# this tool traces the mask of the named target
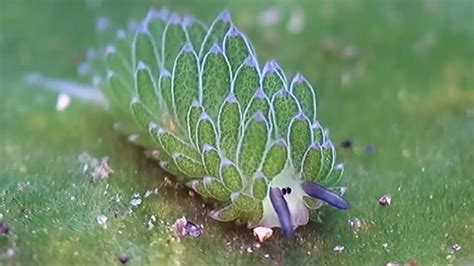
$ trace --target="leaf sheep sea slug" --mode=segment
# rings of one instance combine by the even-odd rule
[[[284,72],[273,59],[260,68],[255,49],[249,40],[232,22],[228,12],[224,11],[208,26],[189,16],[181,17],[165,9],[151,9],[142,21],[131,23],[125,28],[114,27],[105,19],[99,20],[97,25],[99,48],[90,51],[86,62],[94,88],[99,89],[105,97],[108,107],[116,122],[115,128],[135,143],[145,148],[164,170],[172,174],[208,201],[216,202],[219,207],[212,211],[209,216],[221,222],[234,221],[247,224],[250,229],[257,226],[280,227],[287,236],[293,236],[295,228],[308,223],[311,212],[316,212],[325,203],[340,209],[347,209],[351,206],[336,189],[343,172],[343,164],[335,165],[335,149],[325,129],[317,119],[316,91],[300,73],[288,80]]]

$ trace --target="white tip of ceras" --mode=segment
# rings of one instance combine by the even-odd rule
[[[136,68],[137,71],[145,70],[149,68],[148,67],[143,61],[138,61]]]
[[[160,67],[160,77],[165,78],[170,78],[172,76],[170,71],[163,67]]]
[[[226,9],[227,10],[223,10],[217,17],[217,20],[220,20],[225,22],[229,22],[231,21],[231,17],[230,12]]]
[[[242,35],[240,31],[236,27],[232,25],[229,29],[226,35],[230,37],[235,37],[240,36]]]
[[[231,165],[233,165],[233,162],[230,160],[226,158],[222,158],[221,163],[221,167],[225,167]]]
[[[254,56],[252,55],[248,55],[246,59],[244,61],[244,65],[250,67],[255,68],[257,66],[257,62]]]
[[[232,93],[228,93],[230,94],[226,97],[225,102],[230,103],[236,103],[238,102],[236,97],[234,93],[230,92]]]
[[[254,120],[257,121],[262,122],[266,122],[266,119],[265,115],[261,112],[256,112],[254,115]]]
[[[182,50],[183,52],[188,53],[193,52],[194,50],[193,46],[191,42],[187,42],[183,45]]]
[[[203,144],[201,149],[203,153],[206,153],[214,150],[216,149],[212,146],[208,144]]]
[[[277,145],[287,148],[288,146],[288,145],[285,139],[283,138],[281,138],[277,140],[276,143]]]
[[[158,131],[158,127],[155,123],[151,122],[148,124],[148,127],[149,131]]]
[[[280,67],[277,62],[273,59],[270,60],[265,63],[263,70],[263,75],[268,74],[266,73],[271,74],[277,71]]]
[[[192,16],[186,16],[182,19],[182,23],[183,27],[187,28],[194,24],[195,22],[196,24],[196,18]]]
[[[256,98],[261,99],[265,99],[267,97],[264,91],[261,87],[259,87],[256,92],[255,95]]]
[[[218,54],[222,53],[222,49],[221,48],[218,44],[214,44],[210,49],[210,53],[214,54]]]
[[[323,148],[321,149],[333,149],[334,147],[333,143],[329,140],[328,140],[324,142],[321,147]]]
[[[302,74],[299,73],[295,74],[295,75],[292,80],[292,83],[299,84],[304,83],[306,81]]]
[[[339,163],[337,164],[336,164],[335,168],[336,170],[340,170],[344,168],[344,163]]]
[[[170,17],[169,16],[168,24],[173,25],[178,25],[182,23],[181,17],[175,13],[172,13]]]
[[[202,112],[199,117],[199,120],[211,120],[210,116],[205,112]]]
[[[307,116],[302,112],[299,112],[295,117],[295,119],[300,121],[307,120]]]

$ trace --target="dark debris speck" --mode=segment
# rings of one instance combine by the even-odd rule
[[[0,224],[0,236],[7,236],[9,233],[10,228],[9,227],[7,224],[1,223]]]
[[[340,145],[341,147],[345,149],[349,149],[351,148],[353,144],[351,140],[350,139],[346,139],[342,141]]]
[[[129,261],[130,257],[128,255],[124,254],[120,254],[116,256],[118,257],[117,258],[120,263],[125,264]]]
[[[375,151],[375,147],[373,145],[369,144],[368,143],[366,150],[367,148],[367,152],[369,153],[373,153]]]
[[[201,226],[194,224],[193,222],[187,221],[185,228],[187,235],[194,237],[198,237],[203,234],[203,230]]]

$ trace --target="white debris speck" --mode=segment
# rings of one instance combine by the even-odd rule
[[[279,23],[281,19],[281,15],[279,10],[277,8],[273,7],[266,9],[260,13],[259,18],[259,23],[261,26],[268,27],[273,26]]]
[[[287,25],[287,28],[290,33],[295,33],[295,34],[300,32],[303,30],[305,23],[305,18],[304,11],[300,8],[299,8],[292,11],[290,18]]]
[[[4,256],[6,258],[11,258],[15,256],[15,251],[11,248],[9,248],[5,251]]]
[[[104,229],[107,228],[107,223],[108,217],[104,216],[106,215],[101,214],[96,217],[96,219],[97,223],[103,227]]]
[[[425,172],[425,167],[422,167],[421,170],[423,172]]]
[[[332,249],[336,252],[337,252],[341,253],[345,248],[345,247],[341,245],[337,245]]]
[[[153,189],[155,190],[147,190],[144,195],[144,198],[147,198],[152,195],[158,195],[158,188]]]
[[[360,229],[362,225],[362,222],[359,218],[355,217],[348,220],[348,227],[352,230],[356,232]]]
[[[260,249],[261,245],[259,242],[255,242],[257,243],[254,243],[254,247],[258,249],[259,247]]]
[[[401,264],[397,262],[389,262],[384,265],[386,266],[400,266]]]
[[[449,253],[452,254],[456,253],[460,251],[462,247],[460,244],[456,243],[452,245],[450,250]]]
[[[271,228],[263,227],[257,227],[253,229],[253,233],[254,235],[261,243],[268,239],[273,235],[273,231]]]
[[[384,195],[379,198],[378,203],[383,206],[387,206],[391,205],[391,200],[392,200],[390,195]]]
[[[92,157],[91,155],[86,152],[80,154],[78,158],[79,161],[82,165],[82,169],[84,173],[86,173],[89,178],[94,181],[98,179],[104,179],[115,172],[113,170],[108,164],[108,157],[104,157],[100,159],[100,161],[96,158]]]
[[[130,204],[135,207],[139,206],[140,204],[141,206],[142,200],[139,193],[134,193],[131,200],[130,199]]]
[[[270,254],[267,253],[265,254],[264,255],[265,258],[270,258]]]
[[[253,251],[251,247],[248,247],[246,251],[249,253],[253,253]]]
[[[186,229],[185,227],[187,223],[187,221],[186,217],[183,216],[175,221],[175,223],[171,226],[171,230],[174,236],[178,237],[186,235]]]
[[[388,249],[388,243],[383,243],[382,245],[384,249]]]
[[[71,102],[71,97],[67,94],[60,92],[62,93],[59,93],[57,98],[56,105],[56,110],[60,112],[61,111],[63,111],[68,108]]]
[[[148,227],[148,230],[152,230],[154,227],[157,220],[155,216],[153,215],[151,215],[150,218],[147,223]]]

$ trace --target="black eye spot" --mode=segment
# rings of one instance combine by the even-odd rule
[[[289,187],[286,188],[287,194],[291,194],[292,189]]]
[[[285,195],[287,194],[287,189],[285,188],[280,189],[282,190],[282,194]]]

